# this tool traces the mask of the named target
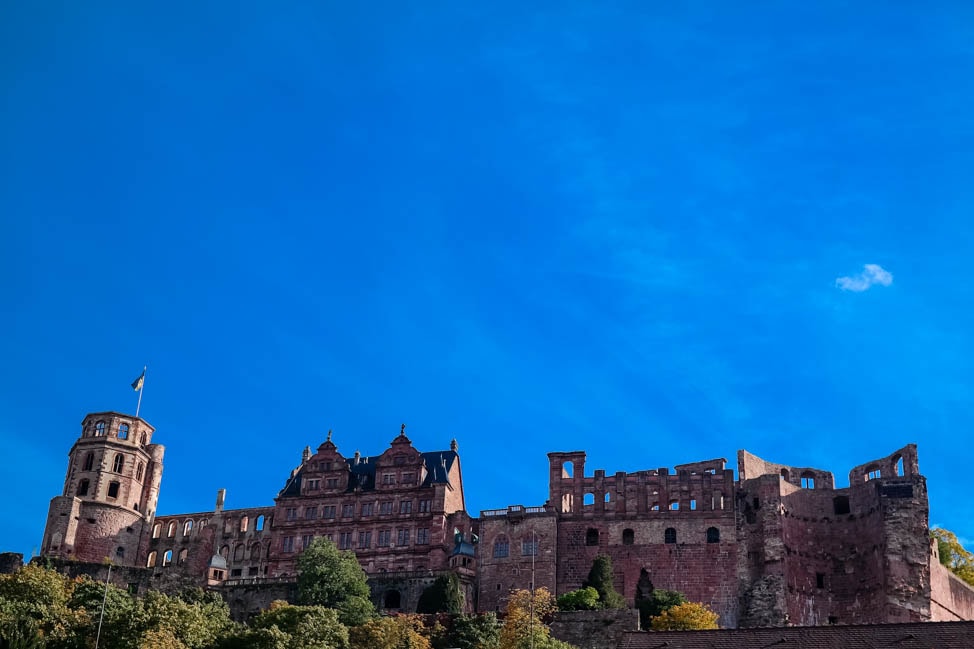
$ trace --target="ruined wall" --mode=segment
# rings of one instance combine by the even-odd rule
[[[238,622],[245,622],[255,615],[268,608],[272,602],[279,600],[295,603],[297,599],[297,584],[292,580],[283,580],[267,579],[259,580],[230,580],[217,590],[227,603],[230,609],[231,618]]]
[[[941,564],[936,540],[930,539],[930,577],[931,593],[930,616],[931,621],[949,621],[970,620],[974,619],[974,589]]]
[[[532,559],[535,588],[548,588],[552,594],[556,594],[556,555],[558,535],[555,511],[539,507],[526,507],[514,504],[506,509],[482,511],[479,526],[480,543],[478,550],[478,611],[504,611],[512,589],[531,589]],[[530,553],[534,548],[533,541],[537,541],[537,554],[532,557]]]
[[[612,610],[557,612],[550,624],[552,637],[571,644],[579,649],[615,649],[619,644],[624,633],[639,630],[639,613],[634,609],[617,609]]]

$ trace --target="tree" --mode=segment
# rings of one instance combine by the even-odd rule
[[[940,562],[969,585],[974,586],[974,554],[965,549],[953,532],[939,527],[931,530],[930,534],[937,542]]]
[[[718,629],[717,621],[719,616],[703,604],[692,602],[686,602],[667,608],[658,616],[651,618],[651,628],[656,631],[673,630],[695,630]]]
[[[349,631],[339,620],[339,615],[337,611],[319,606],[295,606],[283,601],[274,601],[270,607],[253,618],[250,625],[253,630],[267,630],[276,629],[287,635],[286,644],[292,649],[347,649],[349,645]],[[274,643],[283,638],[274,638]]]
[[[636,599],[635,603],[640,615],[640,627],[645,629],[650,627],[652,618],[659,616],[666,610],[674,606],[685,603],[688,601],[684,595],[677,591],[662,589],[653,589],[647,597]]]
[[[454,618],[452,626],[445,634],[445,647],[455,647],[459,649],[498,649],[499,643],[499,634],[501,626],[495,614],[491,612],[482,615],[460,616]]]
[[[601,608],[625,608],[625,598],[615,590],[611,557],[607,555],[598,555],[594,561],[587,578],[583,583],[583,587],[592,587],[598,592]]]
[[[374,615],[374,607],[366,606],[361,600],[368,602],[370,591],[366,579],[366,574],[351,551],[339,551],[332,541],[319,537],[297,557],[298,582],[298,603],[306,605],[317,605],[345,612],[352,612],[360,616],[364,609],[368,608],[369,616]],[[361,598],[357,603],[347,604],[350,598]]]
[[[36,565],[28,565],[12,574],[0,575],[0,627],[5,628],[4,635],[21,635],[27,629],[34,627],[50,648],[74,645],[78,638],[84,635],[91,621],[88,611],[71,609],[69,603],[76,583],[56,571]]]
[[[419,619],[408,615],[398,615],[390,617],[374,618],[362,625],[351,629],[349,633],[351,649],[432,649],[429,640],[422,634],[423,624]]]
[[[428,587],[424,590],[419,599],[417,607],[417,613],[428,614],[443,612],[453,614],[459,614],[463,612],[463,597],[461,592],[459,578],[454,572],[447,575],[441,575]]]
[[[566,593],[558,597],[557,602],[558,608],[563,611],[592,610],[599,608],[599,594],[597,590],[590,586]]]
[[[499,645],[500,649],[561,649],[568,649],[572,646],[550,637],[550,630],[545,622],[557,609],[555,599],[547,589],[542,587],[532,592],[525,590],[512,591],[507,607],[504,622],[500,632]]]

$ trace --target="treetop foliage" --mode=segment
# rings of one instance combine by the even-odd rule
[[[685,602],[668,608],[659,615],[652,618],[651,623],[651,628],[658,631],[667,630],[694,630],[717,629],[719,616],[709,609],[706,605],[694,602]]]
[[[583,587],[591,587],[597,591],[601,608],[625,608],[626,604],[624,597],[615,590],[612,563],[611,558],[607,555],[598,555],[594,561],[587,578],[583,583]]]
[[[930,530],[931,537],[937,541],[940,562],[969,585],[974,586],[974,554],[965,549],[954,533],[940,527]]]

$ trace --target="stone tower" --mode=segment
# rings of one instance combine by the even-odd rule
[[[160,487],[164,446],[150,443],[154,430],[144,419],[115,412],[87,414],[83,421],[81,434],[70,450],[63,494],[52,499],[41,549],[42,556],[89,562],[102,562],[106,557],[118,565],[135,566],[141,562],[142,543],[154,515]]]

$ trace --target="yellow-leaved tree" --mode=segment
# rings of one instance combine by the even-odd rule
[[[930,534],[937,542],[940,562],[968,584],[974,587],[974,554],[964,548],[954,533],[948,530],[939,527],[931,530]]]
[[[500,633],[499,649],[560,649],[572,649],[571,645],[550,637],[550,630],[545,621],[557,610],[556,599],[545,587],[535,589],[534,594],[527,590],[516,590],[511,593],[507,606],[504,621]]]
[[[695,630],[718,629],[717,621],[719,616],[703,604],[692,602],[685,602],[665,609],[660,615],[651,618],[651,628],[657,631],[680,630]]]

